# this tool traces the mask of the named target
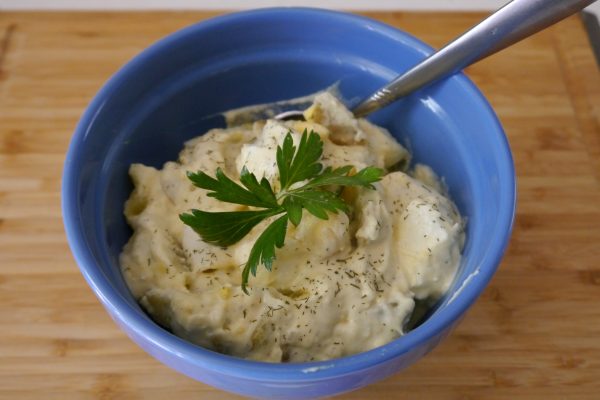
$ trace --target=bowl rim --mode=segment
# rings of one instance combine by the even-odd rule
[[[432,48],[404,31],[364,16],[337,11],[303,7],[276,7],[229,13],[204,20],[170,34],[145,49],[124,65],[107,81],[90,102],[76,127],[67,152],[63,170],[61,198],[62,213],[67,239],[74,257],[84,278],[112,317],[121,325],[127,326],[135,335],[175,357],[197,366],[230,376],[266,382],[294,382],[323,380],[369,369],[399,356],[433,339],[453,325],[474,302],[485,288],[498,267],[509,241],[514,221],[516,202],[516,181],[514,163],[507,139],[499,120],[488,102],[479,90],[462,72],[451,77],[467,95],[476,100],[489,120],[491,131],[498,135],[503,148],[498,150],[505,159],[504,165],[500,165],[500,186],[504,191],[494,232],[501,240],[495,241],[479,266],[477,282],[461,288],[461,294],[445,305],[443,313],[436,313],[417,329],[380,347],[357,354],[324,361],[296,363],[275,363],[248,360],[218,353],[190,343],[165,330],[133,308],[113,286],[105,274],[97,267],[90,249],[86,245],[85,236],[79,220],[77,162],[81,157],[79,149],[89,132],[91,126],[108,99],[136,68],[144,64],[154,54],[170,46],[187,36],[225,24],[234,24],[245,19],[279,16],[294,14],[306,18],[317,16],[330,17],[340,24],[372,29],[395,38],[410,47],[426,55],[433,52]]]

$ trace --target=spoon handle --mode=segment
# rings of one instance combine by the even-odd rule
[[[501,8],[484,20],[406,72],[400,75],[391,82],[373,94],[354,108],[353,113],[359,118],[382,108],[394,101],[441,78],[454,73],[527,37],[575,13],[596,0],[513,0]]]

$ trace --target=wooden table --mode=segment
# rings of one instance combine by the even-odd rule
[[[339,398],[352,399],[600,399],[600,73],[579,18],[574,17],[467,70],[468,74],[488,97],[506,129],[514,154],[518,176],[518,215],[509,251],[493,281],[456,331],[440,347],[416,365],[384,381]],[[67,246],[60,212],[60,179],[65,152],[79,115],[102,83],[132,56],[162,36],[213,14],[188,12],[173,13],[0,13],[0,399],[165,399],[229,399],[238,398],[192,380],[167,368],[138,348],[112,322],[82,278]],[[480,19],[483,14],[437,14],[375,13],[369,15],[406,30],[438,47]]]

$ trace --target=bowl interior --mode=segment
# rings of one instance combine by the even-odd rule
[[[160,168],[164,162],[175,159],[185,141],[214,127],[225,126],[220,112],[239,107],[303,96],[336,84],[347,103],[352,104],[424,58],[430,49],[409,36],[366,19],[325,12],[302,15],[309,10],[264,14],[246,13],[215,20],[179,32],[162,41],[133,60],[106,85],[83,117],[72,143],[65,169],[66,195],[73,199],[65,209],[68,230],[77,233],[72,240],[92,261],[81,268],[95,270],[134,309],[143,314],[127,289],[119,270],[118,255],[131,234],[123,216],[123,205],[132,189],[127,172],[130,163],[139,162]],[[514,174],[506,140],[493,113],[481,95],[464,76],[455,76],[421,91],[371,116],[372,121],[385,127],[414,154],[414,161],[428,164],[446,180],[452,198],[468,221],[467,238],[459,274],[447,296],[439,304],[438,310],[421,326],[407,336],[418,334],[452,302],[460,302],[461,312],[474,300],[493,273],[506,244],[514,210]]]

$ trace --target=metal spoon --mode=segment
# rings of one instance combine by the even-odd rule
[[[472,64],[497,52],[579,11],[596,0],[512,0],[487,18],[406,72],[402,74],[361,102],[352,111],[356,117],[363,117],[388,105],[394,101],[442,78],[455,73]],[[293,110],[280,113],[274,117],[280,120],[304,119],[302,111]]]

